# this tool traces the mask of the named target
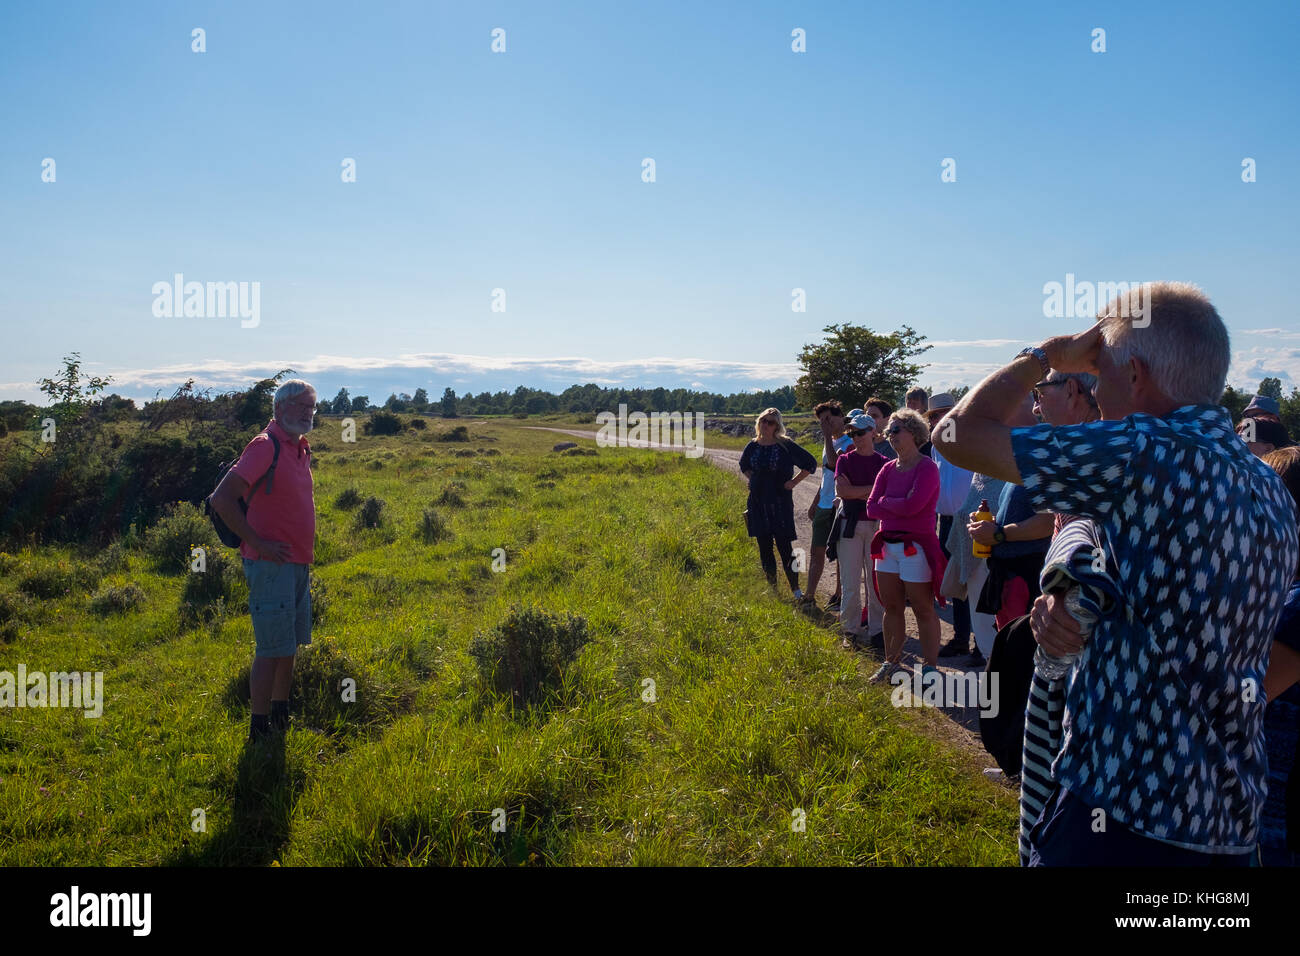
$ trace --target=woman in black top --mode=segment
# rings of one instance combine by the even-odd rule
[[[816,460],[806,450],[784,437],[785,430],[779,409],[769,408],[757,418],[755,429],[756,438],[747,445],[741,456],[740,469],[749,481],[748,509],[746,513],[748,535],[757,539],[762,566],[771,586],[776,588],[776,566],[773,543],[779,553],[795,600],[802,599],[798,574],[792,567],[792,542],[797,536],[794,518],[792,489],[816,469]]]

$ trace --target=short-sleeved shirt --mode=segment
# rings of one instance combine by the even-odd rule
[[[1000,526],[1019,523],[1035,516],[1036,512],[1026,489],[1020,485],[1006,484],[1000,493],[996,507],[995,522]],[[1051,534],[1042,538],[1012,541],[992,545],[991,557],[1000,559],[1013,558],[1038,553],[1046,554],[1051,542]]]
[[[1066,695],[1063,750],[1051,769],[1055,780],[1115,821],[1145,836],[1206,853],[1246,853],[1255,846],[1267,772],[1263,734],[1263,667],[1297,563],[1297,517],[1291,497],[1278,475],[1252,455],[1234,432],[1226,409],[1209,404],[1182,406],[1161,419],[1147,414],[1061,427],[1046,425],[1011,429],[1012,453],[1035,507],[1092,518],[1097,524],[1123,601],[1115,614],[1100,621],[1083,651]]]
[[[250,441],[231,470],[251,486],[269,470],[274,457],[274,447],[267,433],[274,434],[280,443],[280,452],[269,495],[264,482],[245,498],[248,505],[247,521],[258,536],[266,540],[284,542],[290,545],[289,563],[312,564],[314,557],[315,510],[310,458],[310,446],[305,438],[292,436],[272,420],[264,431]],[[259,561],[262,557],[245,541],[240,547],[241,557]]]
[[[821,487],[818,502],[818,507],[824,509],[833,508],[835,496],[835,488],[836,462],[834,458],[829,464],[823,459],[822,463],[823,469],[821,481]],[[839,439],[833,440],[832,446],[836,453],[835,458],[853,447],[853,439],[846,435],[842,435]]]

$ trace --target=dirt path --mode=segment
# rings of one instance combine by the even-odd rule
[[[934,722],[936,733],[960,748],[980,766],[991,767],[995,763],[985,751],[978,735],[978,709],[974,707],[958,708],[938,708],[950,720]],[[806,479],[793,490],[798,540],[806,549],[811,541],[812,530],[808,510],[819,493],[820,479],[819,473]],[[739,467],[741,450],[704,447],[704,456],[716,466],[731,472],[743,480]],[[914,618],[909,614],[907,618],[907,640],[904,646],[903,663],[918,670],[923,662]],[[969,665],[966,657],[942,658],[938,659],[940,670],[950,674],[977,673],[980,669]],[[818,586],[819,604],[824,605],[834,593],[835,565],[829,563]],[[596,438],[596,431],[535,426],[521,426],[590,440]],[[837,619],[820,608],[801,611],[839,634]],[[946,644],[953,636],[951,606],[940,611],[941,642]],[[860,668],[867,676],[875,669],[879,660],[870,654],[860,654]],[[651,443],[648,447],[681,453],[681,449]],[[936,708],[924,708],[932,713]]]

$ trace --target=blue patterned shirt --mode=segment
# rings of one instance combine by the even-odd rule
[[[1267,775],[1263,732],[1265,662],[1297,563],[1297,517],[1291,497],[1279,477],[1236,437],[1227,410],[1215,405],[1187,405],[1162,418],[1137,413],[1122,420],[1011,429],[1011,447],[1025,487],[1037,507],[1093,518],[1102,534],[1107,561],[1123,598],[1115,614],[1101,620],[1081,655],[1066,696],[1063,748],[1052,769],[1055,781],[1135,832],[1189,849],[1213,853],[1247,853],[1255,846]]]

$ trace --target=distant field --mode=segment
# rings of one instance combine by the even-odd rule
[[[190,572],[182,559],[162,567],[150,543],[90,551],[47,547],[0,555],[0,623],[9,623],[9,643],[0,643],[0,671],[104,671],[104,713],[97,720],[69,710],[20,708],[0,714],[0,863],[7,865],[781,864],[1012,865],[1016,856],[1016,804],[1010,790],[987,782],[971,758],[936,739],[933,711],[897,710],[862,674],[870,662],[839,651],[835,637],[769,594],[742,522],[744,485],[702,460],[578,443],[595,454],[554,454],[555,435],[517,427],[566,423],[542,417],[469,426],[469,443],[435,441],[450,424],[430,418],[430,431],[342,444],[335,419],[315,431],[318,612],[313,647],[299,658],[289,731],[282,746],[247,750],[247,682],[253,633],[237,597],[198,621],[179,613]],[[514,604],[582,616],[591,638],[550,696],[531,710],[518,710],[482,684],[468,650],[472,639],[502,621]],[[347,488],[385,501],[379,528],[356,529],[357,508],[335,506]],[[356,702],[340,700],[345,678],[356,681]],[[505,549],[505,570],[493,571],[493,549]],[[195,809],[206,814],[206,829],[195,832]]]
[[[595,423],[593,413],[565,413],[529,416],[526,420],[518,420],[511,417],[468,419],[513,424],[598,431],[600,426]],[[705,430],[705,447],[741,450],[753,437],[753,426],[757,416],[727,416],[709,414],[705,418],[744,425],[747,433],[740,436],[729,435],[717,430]],[[799,443],[809,449],[815,449],[821,441],[806,434],[817,425],[810,413],[791,413],[783,417],[788,431],[800,434]]]

